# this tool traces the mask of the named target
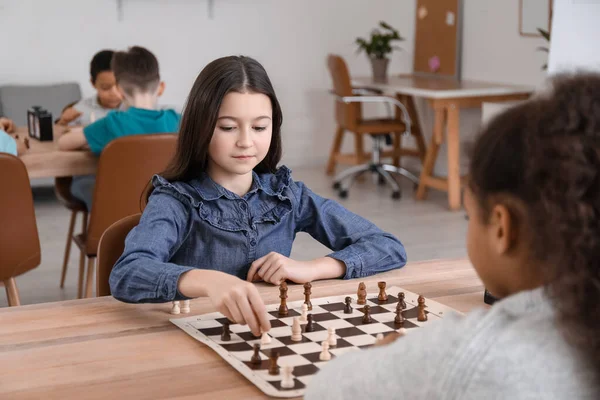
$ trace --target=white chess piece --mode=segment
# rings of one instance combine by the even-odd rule
[[[376,335],[376,339],[378,342],[383,340],[384,338],[384,337],[383,333],[379,333]]]
[[[300,319],[300,323],[303,324],[307,323],[308,322],[307,317],[308,311],[308,307],[306,303],[303,303],[301,307],[302,309],[302,311]]]
[[[401,335],[399,336],[404,336],[408,333],[407,332],[406,328],[401,328],[396,331]]]
[[[300,323],[299,317],[294,317],[293,320],[292,331],[291,340],[297,342],[302,341],[302,331]]]
[[[329,344],[327,341],[323,341],[322,346],[322,351],[319,356],[320,361],[328,361],[331,359],[331,355],[328,350],[329,350]]]
[[[337,341],[335,329],[336,328],[330,327],[328,329],[328,335],[327,342],[328,342],[330,347],[333,347],[337,345]]]
[[[172,304],[171,314],[180,314],[180,302],[178,301],[173,301]]]
[[[271,343],[271,338],[267,332],[264,332],[261,337],[261,345],[267,345]]]
[[[293,372],[294,367],[290,365],[285,365],[281,367],[283,377],[280,383],[282,388],[289,389],[293,388],[295,385],[294,381]]]
[[[182,313],[186,313],[186,314],[190,312],[190,302],[189,300],[185,300],[182,302],[181,311]]]

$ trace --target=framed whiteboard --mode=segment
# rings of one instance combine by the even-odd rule
[[[552,9],[552,0],[519,0],[519,32],[521,36],[541,36],[538,30],[538,28],[548,32],[550,31],[550,25]]]

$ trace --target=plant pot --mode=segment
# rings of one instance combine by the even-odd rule
[[[388,80],[387,71],[390,59],[385,58],[381,59],[375,58],[371,58],[371,62],[373,74],[373,81],[377,83],[387,83]]]

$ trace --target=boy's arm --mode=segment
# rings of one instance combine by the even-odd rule
[[[58,141],[58,145],[59,149],[64,151],[75,150],[81,149],[86,147],[88,143],[86,138],[83,132],[83,128],[72,128],[69,133],[66,133],[61,136]]]
[[[60,118],[57,123],[57,124],[62,125],[67,125],[78,118],[83,114],[72,106],[65,109],[64,109]]]

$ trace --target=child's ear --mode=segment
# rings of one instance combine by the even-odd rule
[[[510,251],[517,240],[517,225],[514,217],[507,206],[503,204],[496,204],[492,209],[490,217],[491,232],[493,244],[493,247],[499,255],[507,254]]]
[[[118,84],[116,84],[116,86],[117,90],[121,97],[121,99],[126,99],[126,95],[125,92],[122,87]]]
[[[157,96],[160,97],[164,93],[165,87],[165,82],[161,81],[158,86],[157,92]]]

